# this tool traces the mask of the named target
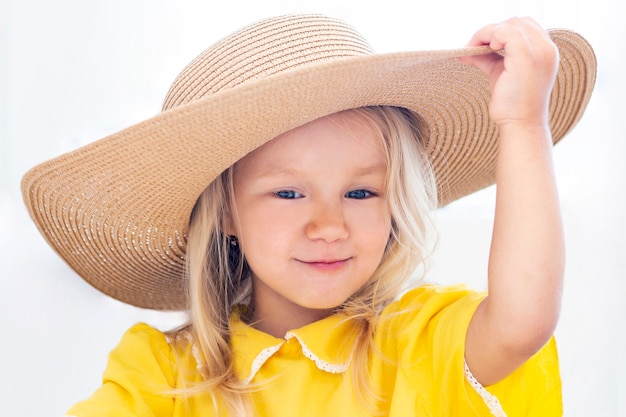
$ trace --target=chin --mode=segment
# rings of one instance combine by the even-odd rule
[[[318,299],[314,300],[310,300],[310,302],[305,304],[301,304],[302,307],[313,310],[320,310],[324,311],[335,310],[343,305],[348,298],[337,300],[338,299],[329,300],[320,300]]]

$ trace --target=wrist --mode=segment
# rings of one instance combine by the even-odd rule
[[[516,121],[507,121],[498,123],[498,126],[500,141],[515,140],[531,140],[548,141],[552,144],[552,136],[549,124],[546,122],[541,121],[537,122],[521,121],[514,120]]]

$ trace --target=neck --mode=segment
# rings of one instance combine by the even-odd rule
[[[248,321],[251,326],[257,329],[277,338],[284,338],[287,332],[304,326],[332,315],[333,311],[326,309],[310,309],[295,305],[285,310],[284,304],[280,309],[276,308],[271,304],[255,305],[254,298],[252,300],[250,313]]]

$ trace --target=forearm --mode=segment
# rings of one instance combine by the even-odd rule
[[[548,126],[522,127],[511,124],[505,124],[500,127],[499,155],[496,170],[496,211],[489,263],[489,299],[485,311],[492,328],[499,332],[502,341],[520,349],[531,351],[540,347],[552,333],[558,318],[561,297],[565,255],[561,216],[551,157],[552,145]]]
[[[489,263],[489,296],[478,308],[471,322],[466,339],[466,360],[477,379],[485,385],[493,384],[512,372],[540,348],[551,336],[559,314],[564,264],[564,245],[558,198],[552,166],[551,153],[552,146],[549,133],[546,129],[532,130],[509,127],[501,128],[498,160],[496,170],[496,211]]]

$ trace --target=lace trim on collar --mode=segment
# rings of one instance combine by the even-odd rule
[[[280,349],[284,342],[279,343],[279,344],[263,349],[256,357],[252,363],[250,373],[248,377],[244,380],[245,384],[249,384],[255,376],[266,361]]]
[[[285,335],[286,340],[297,339],[301,347],[304,356],[313,361],[318,369],[331,373],[342,373],[346,371],[351,363],[351,359],[342,364],[332,364],[318,357],[296,334],[289,332]],[[264,364],[272,356],[283,346],[284,342],[279,343],[279,344],[263,349],[256,357],[253,361],[251,367],[250,374],[244,381],[247,385],[251,382]]]
[[[292,332],[288,332],[285,337],[288,340],[295,338],[297,339],[301,346],[304,356],[313,361],[319,369],[331,373],[342,373],[346,371],[349,366],[351,362],[351,358],[348,359],[348,361],[342,364],[333,364],[326,361],[320,358],[311,351],[301,338]]]

